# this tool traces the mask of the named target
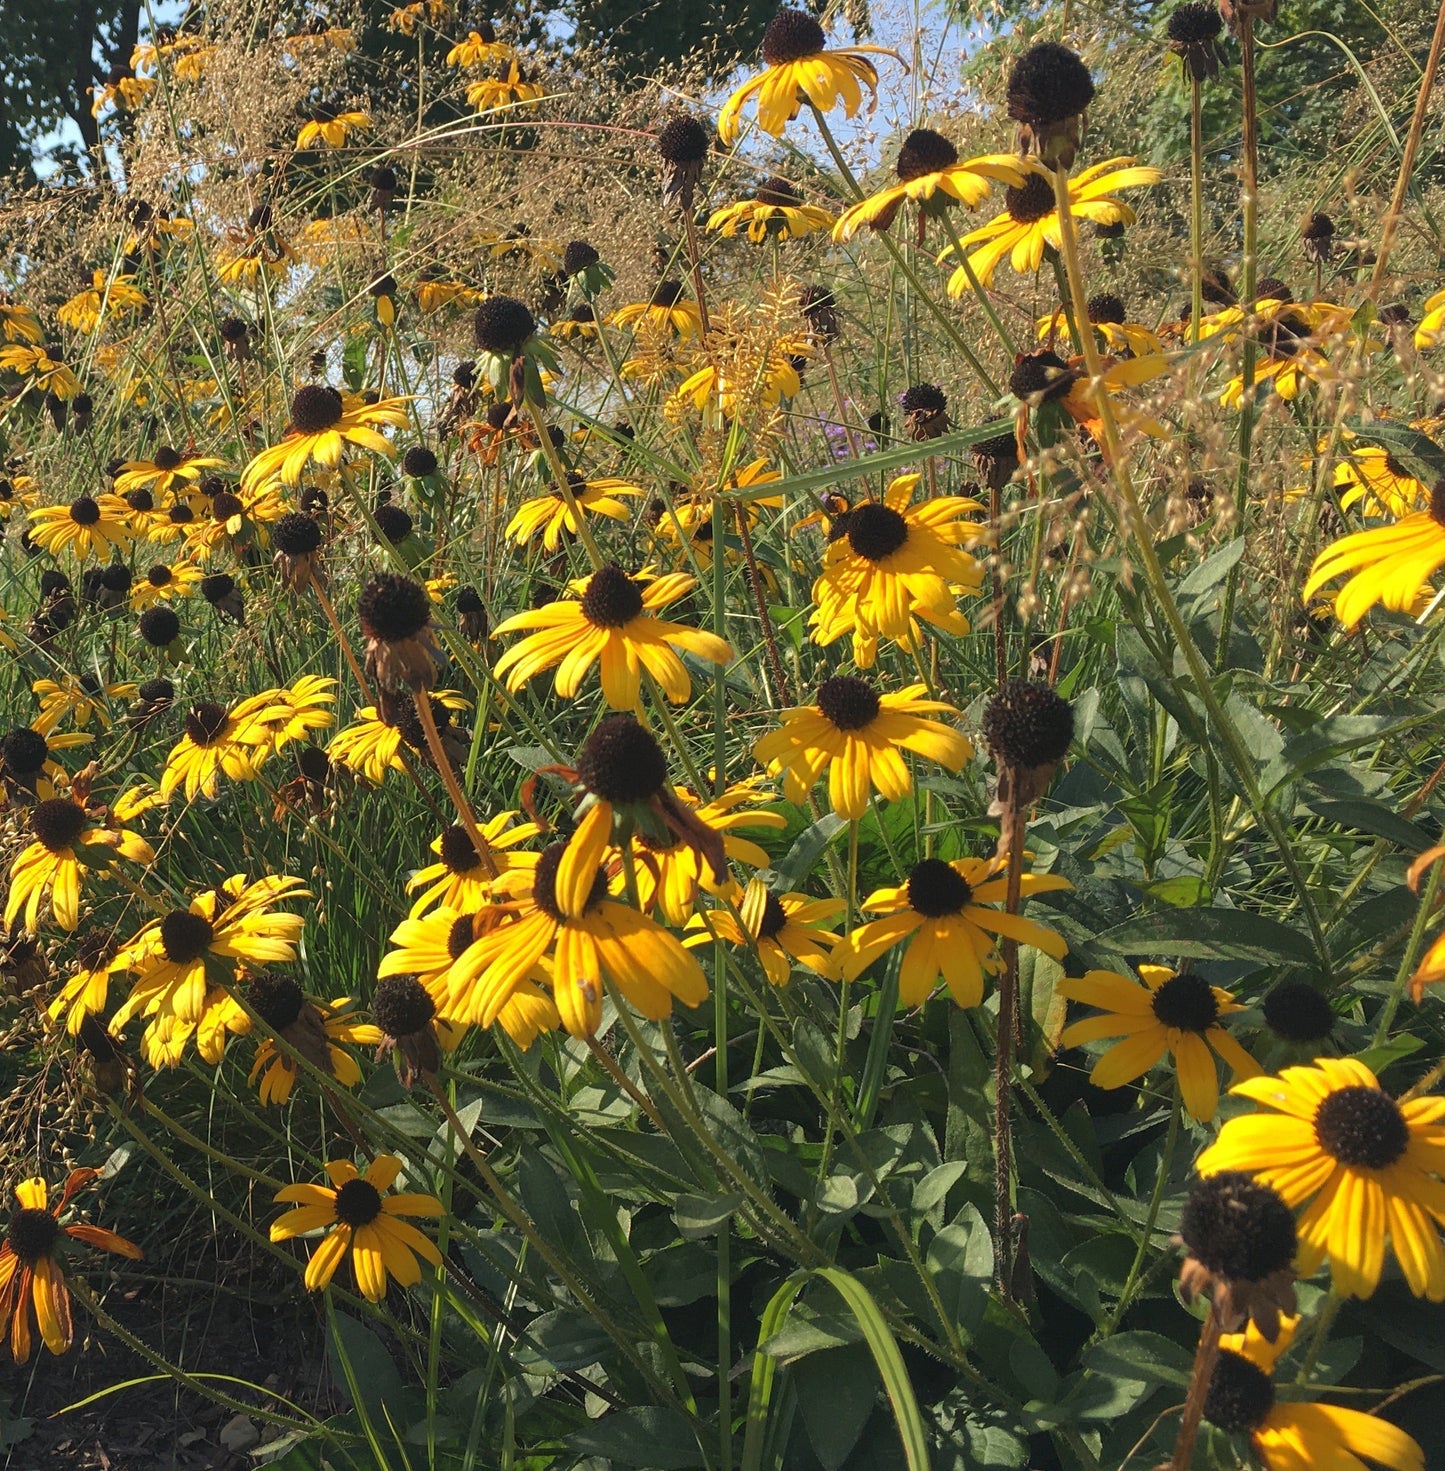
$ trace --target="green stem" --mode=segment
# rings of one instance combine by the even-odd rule
[[[1104,1329],[1104,1337],[1111,1336],[1117,1329],[1139,1285],[1146,1257],[1151,1246],[1155,1227],[1171,1173],[1179,1133],[1182,1109],[1182,1095],[1176,1078],[1169,1124],[1141,1237],[1136,1248],[1136,1253],[1117,1304]]]

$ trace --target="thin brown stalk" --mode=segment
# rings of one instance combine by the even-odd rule
[[[1374,299],[1383,280],[1386,267],[1393,248],[1418,149],[1423,133],[1431,96],[1445,45],[1445,0],[1441,0],[1435,23],[1431,44],[1410,128],[1402,155],[1400,167],[1382,230],[1381,239],[1367,292],[1369,298]]]
[[[1169,1467],[1171,1471],[1189,1471],[1207,1396],[1218,1356],[1222,1323],[1211,1301],[1201,1332],[1179,1429]]]
[[[489,875],[495,879],[498,870],[492,848],[483,834],[469,802],[458,781],[442,744],[431,707],[430,697],[426,690],[417,690],[413,701],[435,766],[446,790]]]
[[[995,1265],[997,1286],[1004,1300],[1011,1300],[1013,1284],[1012,1168],[1011,1147],[1011,1079],[1015,1033],[1020,1020],[1017,1013],[1018,942],[1005,938],[1002,944],[1003,969],[999,983],[999,1000],[995,1053]],[[1005,764],[1000,774],[1001,834],[1007,858],[1006,912],[1015,916],[1020,909],[1024,834],[1024,816],[1016,770]]]

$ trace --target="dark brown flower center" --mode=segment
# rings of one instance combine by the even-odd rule
[[[31,812],[31,828],[37,840],[52,853],[60,853],[69,849],[85,829],[87,820],[82,808],[70,800],[57,798],[40,802]]]
[[[178,468],[183,462],[183,458],[180,453],[170,446],[163,446],[155,450],[152,462],[158,470],[168,473]]]
[[[548,846],[541,855],[535,872],[533,896],[536,906],[556,922],[563,923],[567,920],[560,908],[556,892],[556,879],[561,860],[567,846],[566,842],[557,842]],[[599,867],[584,909],[591,907],[606,896],[607,883],[605,871]]]
[[[1156,1017],[1163,1026],[1197,1034],[1205,1033],[1216,1024],[1219,1014],[1218,1002],[1209,983],[1195,973],[1186,971],[1178,974],[1165,981],[1153,994],[1151,1004]]]
[[[102,519],[99,505],[92,497],[83,496],[71,501],[69,508],[69,516],[73,523],[82,526],[94,526]]]
[[[946,138],[932,129],[913,129],[905,139],[900,148],[896,164],[896,171],[900,181],[906,182],[951,168],[958,162],[957,148]]]
[[[452,824],[441,834],[440,855],[442,861],[452,874],[460,876],[474,872],[480,865],[481,860],[473,840],[465,827],[459,824]]]
[[[377,985],[372,1002],[372,1016],[385,1035],[394,1039],[412,1036],[426,1028],[437,1012],[432,997],[415,976],[396,975],[383,978]]]
[[[877,719],[881,707],[879,696],[872,686],[863,679],[853,676],[836,676],[823,682],[817,690],[817,703],[820,714],[841,731],[855,731],[864,729]]]
[[[1121,297],[1114,293],[1105,292],[1097,294],[1089,299],[1086,306],[1086,314],[1090,323],[1101,324],[1122,324],[1126,319],[1125,305]]]
[[[764,940],[774,940],[788,924],[788,917],[778,896],[769,890],[765,898],[763,914],[759,923],[758,938]]]
[[[1432,489],[1429,507],[1429,514],[1438,525],[1445,529],[1445,479],[1441,479],[1435,483]]]
[[[896,552],[907,543],[910,528],[902,514],[890,507],[877,502],[864,502],[855,508],[849,517],[846,534],[851,548],[856,555],[876,563]]]
[[[597,570],[591,578],[581,601],[583,616],[595,626],[602,628],[621,628],[643,613],[643,595],[640,586],[619,567],[608,565]]]
[[[11,1216],[5,1239],[23,1267],[32,1267],[52,1255],[62,1230],[55,1217],[46,1210],[22,1207],[16,1209]],[[29,1305],[22,1303],[16,1311],[29,1312]]]
[[[1230,1350],[1221,1350],[1210,1383],[1205,1402],[1204,1415],[1213,1425],[1230,1434],[1256,1430],[1263,1422],[1275,1405],[1275,1390],[1270,1377],[1250,1360]]]
[[[822,52],[825,48],[826,38],[821,26],[814,17],[799,9],[783,9],[770,23],[764,35],[762,50],[764,62],[771,67],[782,66]]]
[[[1297,1232],[1293,1213],[1275,1189],[1240,1171],[1227,1171],[1195,1181],[1181,1215],[1180,1234],[1191,1256],[1218,1276],[1233,1282],[1257,1283],[1290,1266],[1296,1252]]]
[[[305,998],[301,988],[293,978],[270,972],[262,972],[252,978],[246,992],[246,998],[250,1006],[273,1032],[283,1033],[297,1021],[305,1004]]]
[[[339,391],[328,386],[311,384],[302,387],[293,398],[291,412],[291,427],[299,433],[309,435],[322,433],[334,427],[343,417],[343,402]]]
[[[431,621],[431,603],[425,587],[413,579],[394,573],[382,573],[372,578],[363,591],[358,601],[358,616],[367,637],[385,643],[395,643],[414,637]]]
[[[370,1225],[382,1214],[382,1198],[376,1187],[364,1178],[358,1177],[348,1181],[337,1190],[335,1200],[335,1212],[339,1221],[354,1228]]]
[[[162,588],[168,586],[173,580],[173,574],[170,568],[164,564],[156,564],[150,568],[147,574],[147,581],[153,588]]]
[[[1264,998],[1262,1010],[1266,1022],[1275,1033],[1285,1040],[1300,1043],[1316,1043],[1329,1036],[1336,1024],[1336,1016],[1326,996],[1316,987],[1304,982],[1284,982],[1272,988]]]
[[[666,758],[656,738],[630,714],[618,713],[606,717],[587,739],[577,763],[578,778],[587,791],[612,804],[634,804],[647,802],[665,788],[668,779]]]
[[[214,702],[199,702],[191,706],[185,718],[186,733],[196,746],[208,746],[217,741],[225,732],[228,721],[228,709]]]
[[[202,916],[187,910],[175,910],[165,915],[160,927],[162,944],[166,958],[175,964],[189,964],[199,958],[212,942],[215,933],[212,924]]]
[[[1334,1091],[1318,1107],[1314,1120],[1315,1134],[1320,1147],[1340,1163],[1350,1168],[1382,1170],[1397,1162],[1406,1152],[1410,1139],[1408,1124],[1397,1102],[1381,1089],[1357,1084]]]
[[[1035,223],[1053,212],[1055,208],[1055,197],[1052,185],[1048,179],[1040,175],[1031,173],[1024,185],[1007,188],[1005,195],[1006,211],[1015,223],[1025,225]]]
[[[449,930],[447,942],[447,951],[453,961],[458,960],[475,941],[475,914],[466,914],[458,917],[452,924]]]
[[[780,176],[774,176],[767,179],[756,191],[755,198],[759,203],[780,208],[795,208],[804,204],[803,196],[790,181]]]
[[[918,862],[911,871],[907,883],[908,902],[913,910],[929,918],[936,919],[958,914],[972,901],[973,888],[952,865],[938,858],[929,857]]]

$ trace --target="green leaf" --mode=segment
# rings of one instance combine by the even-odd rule
[[[604,1329],[585,1313],[572,1309],[559,1309],[540,1315],[529,1324],[515,1351],[516,1362],[524,1366],[545,1365],[564,1370],[579,1369],[598,1363],[613,1342]]]
[[[1097,936],[1096,945],[1117,955],[1141,954],[1198,959],[1238,959],[1270,964],[1285,962],[1312,964],[1316,958],[1308,938],[1279,922],[1248,911],[1222,908],[1169,909],[1136,917]]]
[[[818,864],[826,848],[847,826],[846,821],[829,811],[808,826],[797,838],[782,861],[776,867],[776,872],[786,887],[793,888],[802,882]]]
[[[682,1236],[691,1241],[716,1234],[733,1215],[741,1204],[743,1197],[739,1192],[712,1197],[685,1193],[677,1197],[673,1211],[673,1217]]]
[[[1308,805],[1316,815],[1342,826],[1382,837],[1408,852],[1419,853],[1431,846],[1434,840],[1420,828],[1383,804],[1366,798],[1336,800],[1311,800]]]
[[[571,1434],[567,1439],[570,1447],[585,1454],[602,1456],[621,1466],[644,1468],[648,1471],[684,1471],[707,1464],[696,1437],[686,1420],[676,1412],[660,1406],[633,1406],[610,1414]]]
[[[825,1471],[839,1471],[854,1449],[875,1406],[877,1397],[877,1373],[866,1345],[857,1344],[816,1353],[799,1363],[793,1373],[799,1408],[814,1452]]]
[[[368,1411],[380,1420],[390,1416],[396,1424],[405,1416],[401,1403],[405,1390],[397,1366],[376,1333],[367,1325],[339,1310],[332,1312],[327,1352],[333,1378],[339,1385],[348,1383],[347,1369],[361,1393],[365,1394]]]
[[[912,1210],[919,1215],[925,1215],[944,1202],[953,1185],[967,1173],[967,1165],[965,1161],[951,1160],[933,1168],[915,1185],[911,1203]]]
[[[1095,1345],[1084,1354],[1083,1363],[1086,1368],[1100,1375],[1148,1384],[1183,1387],[1189,1382],[1193,1355],[1177,1343],[1157,1333],[1139,1331],[1119,1334]]]

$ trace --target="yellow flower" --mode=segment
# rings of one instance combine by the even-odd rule
[[[280,444],[260,452],[246,466],[240,483],[245,491],[277,475],[287,486],[295,486],[308,462],[313,460],[330,469],[339,465],[347,443],[391,457],[395,448],[378,430],[382,427],[399,427],[407,423],[406,399],[386,398],[370,404],[355,398],[348,398],[332,388],[315,384],[302,387],[292,399],[290,424]]]
[[[639,907],[646,913],[656,912],[669,926],[682,927],[692,915],[701,889],[715,895],[737,894],[739,886],[731,878],[719,879],[697,847],[669,831],[670,842],[640,829],[633,832],[634,865]],[[758,869],[770,867],[768,852],[749,839],[739,835],[739,830],[754,828],[782,831],[787,819],[780,812],[756,810],[758,805],[775,799],[748,782],[733,785],[718,796],[702,802],[684,787],[674,787],[674,796],[704,827],[721,833],[725,858]]]
[[[0,332],[8,343],[25,343],[36,345],[43,343],[45,334],[39,320],[29,307],[12,301],[6,296],[0,295]]]
[[[45,1347],[55,1356],[67,1351],[73,1340],[71,1305],[59,1251],[67,1238],[138,1261],[144,1255],[138,1246],[106,1229],[87,1224],[60,1225],[60,1217],[77,1191],[99,1178],[101,1171],[94,1168],[72,1169],[58,1199],[51,1206],[45,1180],[30,1176],[16,1185],[17,1208],[11,1213],[0,1253],[0,1332],[8,1325],[11,1355],[17,1364],[28,1361],[32,1346],[30,1321],[32,1309]]]
[[[357,711],[353,722],[334,736],[327,749],[329,759],[356,772],[374,785],[379,785],[389,769],[406,773],[407,766],[402,750],[404,743],[421,760],[430,762],[430,752],[414,705],[404,700],[394,700],[389,719],[384,718],[376,706],[367,706]],[[451,712],[470,709],[470,702],[456,691],[434,690],[429,692],[435,719],[445,744],[449,729]]]
[[[1387,450],[1369,446],[1356,446],[1336,465],[1333,482],[1343,511],[1362,505],[1367,515],[1402,518],[1429,504],[1430,488],[1413,476]]]
[[[931,129],[914,129],[901,144],[896,166],[899,182],[847,208],[833,229],[834,239],[845,243],[865,224],[876,230],[888,230],[905,200],[915,200],[925,217],[938,215],[955,202],[974,207],[987,198],[995,182],[1017,189],[1026,183],[1027,165],[1015,155],[987,155],[960,162],[954,144]]]
[[[336,680],[325,676],[305,675],[291,685],[270,689],[251,698],[257,712],[249,718],[250,732],[248,739],[255,744],[257,765],[268,756],[280,752],[288,743],[308,740],[311,733],[330,728],[335,722],[334,710]]]
[[[1426,300],[1422,317],[1414,332],[1414,344],[1420,351],[1436,347],[1445,337],[1445,289],[1433,294]]]
[[[82,933],[76,941],[74,963],[77,968],[47,1007],[47,1013],[52,1021],[58,1021],[63,1013],[66,1019],[66,1031],[73,1036],[78,1034],[86,1017],[103,1012],[107,1001],[111,976],[126,968],[118,940],[110,929],[93,928]]]
[[[677,281],[665,281],[658,286],[648,301],[628,304],[616,310],[610,320],[612,326],[626,327],[635,324],[643,324],[660,329],[669,329],[684,341],[701,333],[701,316],[696,303],[686,298],[682,284]]]
[[[446,57],[446,65],[459,68],[511,62],[515,56],[515,50],[505,43],[499,42],[492,26],[484,23],[483,32],[475,29],[470,30],[466,39],[452,46]]]
[[[362,1074],[356,1059],[345,1045],[375,1048],[383,1039],[382,1029],[351,1014],[352,1001],[347,996],[316,1005],[302,997],[302,1008],[314,1013],[324,1038],[325,1052],[310,1060],[344,1087],[355,1087],[360,1083]],[[293,1058],[278,1047],[274,1038],[267,1035],[259,1045],[248,1076],[248,1082],[257,1083],[261,1104],[282,1106],[288,1102],[298,1076],[297,1064]],[[284,1034],[284,1024],[275,1028]]]
[[[545,88],[542,84],[531,81],[514,55],[504,71],[471,84],[467,87],[466,100],[480,114],[496,111],[537,101],[545,96]]]
[[[554,687],[560,699],[573,699],[591,665],[598,663],[604,697],[615,710],[634,710],[640,701],[641,671],[646,668],[672,703],[683,703],[691,693],[690,676],[674,649],[679,648],[722,665],[733,658],[731,646],[713,634],[654,617],[653,613],[689,593],[697,580],[685,574],[668,574],[652,580],[645,572],[635,578],[610,564],[570,587],[581,596],[576,600],[561,600],[513,616],[497,627],[496,636],[529,628],[539,630],[509,649],[495,664],[496,677],[506,676],[508,692],[515,692],[536,675],[559,664]]]
[[[851,632],[855,662],[862,668],[872,667],[880,637],[914,648],[919,638],[918,619],[957,636],[968,632],[968,621],[958,609],[955,588],[974,593],[981,587],[982,567],[961,545],[985,534],[982,524],[960,520],[964,514],[983,511],[979,502],[958,496],[942,496],[915,504],[911,501],[921,479],[917,473],[896,477],[882,502],[862,502],[848,514],[845,533],[830,543],[824,557],[824,570],[812,589],[816,609],[810,619],[814,641],[824,646]]]
[[[1184,1106],[1193,1118],[1206,1123],[1217,1111],[1219,1092],[1217,1069],[1211,1048],[1227,1063],[1236,1077],[1251,1078],[1260,1071],[1256,1062],[1220,1024],[1220,1018],[1243,1009],[1227,991],[1212,986],[1192,972],[1176,972],[1160,965],[1139,965],[1144,984],[1105,969],[1089,971],[1082,977],[1059,980],[1055,994],[1099,1009],[1102,1014],[1071,1023],[1062,1033],[1062,1045],[1072,1047],[1112,1037],[1121,1038],[1100,1057],[1090,1073],[1091,1082],[1103,1089],[1116,1089],[1142,1076],[1168,1052],[1173,1057]]]
[[[115,490],[122,497],[141,487],[148,487],[156,497],[190,492],[206,471],[224,466],[225,461],[219,458],[198,456],[176,450],[167,445],[154,450],[150,459],[139,459],[126,462],[115,477]]]
[[[754,877],[744,891],[737,918],[725,910],[716,909],[694,916],[688,923],[684,944],[690,948],[718,941],[755,950],[769,984],[781,987],[788,983],[794,963],[822,976],[830,964],[830,951],[842,938],[824,925],[836,920],[847,908],[845,900],[814,899],[800,892],[775,893]]]
[[[707,983],[696,961],[673,936],[640,913],[608,897],[605,875],[599,870],[582,906],[564,906],[556,880],[567,844],[557,842],[545,850],[532,873],[517,871],[516,921],[488,932],[456,963],[452,977],[459,1018],[485,1027],[495,1023],[502,1008],[551,955],[553,999],[564,1027],[576,1038],[592,1037],[601,1023],[604,979],[611,981],[626,1000],[647,1019],[659,1021],[670,1015],[674,998],[691,1008],[701,1005],[708,995]]]
[[[422,1281],[418,1256],[440,1270],[443,1261],[435,1244],[401,1217],[439,1217],[444,1213],[440,1200],[425,1194],[387,1194],[403,1167],[396,1156],[382,1154],[372,1161],[363,1177],[349,1161],[333,1160],[324,1166],[333,1188],[304,1183],[282,1187],[275,1199],[296,1206],[277,1219],[270,1228],[271,1241],[278,1242],[324,1228],[331,1228],[312,1254],[304,1277],[309,1291],[327,1286],[349,1252],[359,1292],[374,1304],[384,1300],[389,1276],[406,1288]]]
[[[49,889],[51,913],[62,929],[73,931],[78,924],[81,874],[109,869],[118,855],[145,864],[154,859],[153,848],[141,836],[121,828],[112,829],[100,825],[105,813],[91,814],[80,802],[60,797],[39,802],[29,813],[33,841],[16,857],[9,870],[9,889],[2,922],[9,927],[23,912],[25,929],[32,933],[37,929],[42,899]]]
[[[1395,612],[1407,612],[1413,608],[1422,586],[1445,561],[1445,479],[1432,490],[1428,508],[1409,514],[1392,525],[1375,527],[1349,535],[1325,548],[1315,560],[1302,593],[1306,602],[1325,584],[1347,573],[1350,578],[1335,596],[1335,615],[1348,628],[1353,628],[1376,602]]]
[[[1060,250],[1061,238],[1050,170],[1036,159],[1022,160],[1027,177],[1021,186],[1008,188],[1005,212],[961,238],[960,245],[981,247],[967,258],[980,284],[987,288],[999,263],[1008,255],[1013,270],[1021,275],[1036,273],[1042,263],[1045,244]],[[1156,184],[1163,178],[1158,168],[1135,166],[1132,157],[1109,159],[1084,170],[1067,182],[1070,215],[1104,225],[1133,224],[1136,216],[1129,205],[1115,196],[1119,190]],[[959,298],[973,289],[961,264],[949,276],[948,295]],[[952,245],[940,253],[940,264],[954,253]]]
[[[88,334],[96,330],[110,313],[132,311],[145,307],[147,300],[143,293],[133,285],[134,277],[127,275],[111,275],[102,269],[92,272],[92,287],[78,293],[56,309],[56,316],[62,325],[83,334]]]
[[[310,149],[320,146],[337,149],[345,145],[351,133],[370,126],[372,118],[364,111],[350,111],[338,112],[327,108],[316,109],[314,115],[299,130],[295,145],[298,150]]]
[[[205,575],[201,568],[186,560],[153,564],[144,574],[132,582],[130,593],[131,606],[139,611],[160,602],[193,595]]]
[[[268,751],[271,738],[264,722],[257,719],[271,709],[271,691],[246,698],[230,709],[215,702],[202,701],[191,704],[185,719],[185,734],[169,753],[160,784],[161,795],[167,800],[181,786],[189,803],[199,795],[214,798],[222,775],[234,780],[253,780]]]
[[[804,99],[825,113],[841,102],[846,118],[853,118],[862,103],[862,85],[871,93],[870,108],[876,101],[877,71],[867,54],[898,56],[893,50],[872,44],[827,50],[825,34],[815,18],[804,11],[784,8],[768,26],[761,50],[766,69],[737,88],[718,114],[718,133],[724,144],[735,144],[742,130],[741,113],[748,101],[756,100],[758,126],[773,137],[781,137],[788,122],[797,116]]]
[[[578,531],[578,519],[560,493],[554,492],[523,501],[505,529],[504,535],[519,547],[541,536],[547,553],[557,552],[564,531],[575,536]],[[585,480],[579,475],[573,475],[571,487],[578,510],[620,520],[627,519],[629,509],[618,497],[640,497],[643,493],[640,487],[612,477]]]
[[[781,727],[758,740],[753,753],[772,775],[783,774],[787,799],[800,805],[826,770],[829,777],[829,801],[836,815],[854,821],[864,815],[872,789],[890,800],[904,800],[912,791],[911,775],[900,751],[910,750],[955,772],[973,755],[973,745],[965,735],[929,715],[958,713],[944,702],[924,699],[925,685],[915,684],[895,693],[879,695],[867,681],[853,676],[834,676],[819,686],[816,704],[783,711]]]
[[[1085,314],[1096,335],[1108,350],[1142,357],[1160,354],[1163,347],[1157,333],[1141,324],[1127,321],[1123,300],[1113,293],[1102,293],[1088,299]],[[1067,319],[1063,308],[1036,318],[1038,337],[1053,342],[1067,332]]]
[[[985,976],[998,975],[1004,966],[994,937],[1002,935],[1061,960],[1068,946],[1056,932],[1037,922],[990,907],[1006,900],[1005,859],[997,856],[987,859],[920,859],[901,886],[879,888],[864,901],[862,908],[884,915],[849,933],[832,956],[830,978],[855,981],[879,956],[907,941],[899,972],[899,1001],[906,1007],[922,1006],[942,978],[956,1004],[967,1009],[983,1002]],[[1025,895],[1071,888],[1068,881],[1056,875],[1023,873],[1020,892]]]
[[[830,229],[835,217],[822,207],[807,204],[801,193],[786,178],[770,177],[756,191],[753,197],[724,206],[713,212],[707,222],[707,228],[718,231],[725,237],[734,237],[743,226],[749,241],[760,244],[771,237],[781,240],[800,238],[814,231]]]
[[[816,350],[811,334],[801,331],[761,337],[755,323],[741,335],[725,324],[713,327],[699,349],[714,359],[685,378],[668,402],[667,413],[673,416],[690,404],[699,412],[733,418],[750,410],[775,408],[782,397],[793,398],[802,390],[797,362],[810,356]]]
[[[1278,1361],[1289,1349],[1301,1319],[1296,1316],[1281,1319],[1277,1338],[1271,1343],[1251,1319],[1243,1332],[1220,1335],[1220,1352],[1206,1398],[1204,1413],[1211,1423],[1230,1434],[1247,1433],[1255,1457],[1267,1471],[1367,1471],[1367,1462],[1402,1471],[1425,1471],[1425,1454],[1415,1439],[1378,1416],[1329,1404],[1277,1399],[1271,1377]]]
[[[30,380],[27,386],[51,393],[63,400],[69,400],[81,392],[81,384],[70,367],[50,357],[45,347],[19,344],[0,347],[0,371],[9,371]]]
[[[1200,1175],[1243,1169],[1273,1187],[1292,1208],[1309,1203],[1298,1221],[1300,1275],[1311,1276],[1328,1258],[1334,1290],[1344,1296],[1369,1297],[1379,1283],[1388,1238],[1411,1292],[1435,1302],[1445,1301],[1445,1251],[1437,1229],[1445,1219],[1445,1185],[1438,1179],[1445,1156],[1445,1098],[1431,1095],[1400,1103],[1382,1090],[1374,1073],[1355,1058],[1319,1058],[1313,1066],[1288,1067],[1277,1077],[1254,1077],[1236,1085],[1231,1092],[1274,1111],[1227,1119],[1216,1142],[1198,1158]]]
[[[135,977],[130,994],[112,1019],[111,1030],[119,1031],[132,1016],[173,1013],[183,1023],[199,1019],[206,996],[208,971],[221,976],[233,975],[239,962],[258,967],[293,961],[304,924],[303,917],[269,909],[280,898],[310,898],[299,879],[272,875],[248,883],[243,875],[235,875],[194,899],[186,909],[172,910],[147,924],[120,952],[127,968]]]
[[[129,509],[119,497],[108,492],[95,497],[81,496],[66,505],[41,508],[29,511],[32,541],[55,556],[68,547],[81,561],[93,555],[99,557],[122,548],[132,540],[132,532],[128,523]]]
[[[133,683],[117,683],[101,685],[89,673],[78,676],[63,673],[60,680],[42,679],[33,682],[32,689],[40,703],[40,708],[31,728],[47,737],[68,719],[77,727],[84,730],[94,718],[103,729],[109,729],[112,723],[107,706],[108,701],[134,699],[139,687]]]
[[[448,906],[459,912],[474,912],[490,902],[494,880],[464,825],[452,824],[429,847],[439,860],[418,870],[407,882],[407,893],[416,895],[408,916],[414,919],[436,905]],[[538,835],[542,828],[530,822],[513,825],[517,811],[503,811],[480,825],[480,831],[492,853],[493,863],[499,875],[535,864],[536,854],[510,852],[518,845]]]

